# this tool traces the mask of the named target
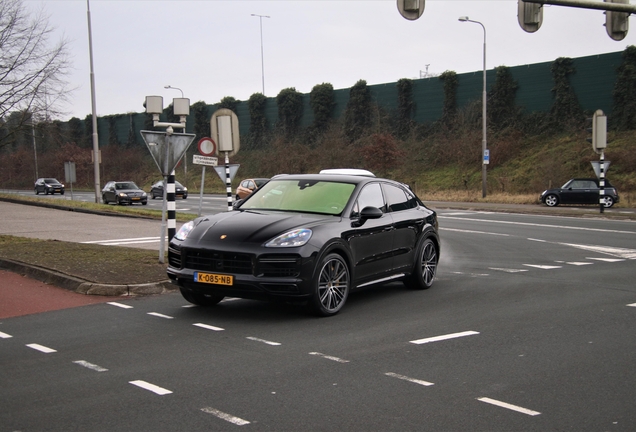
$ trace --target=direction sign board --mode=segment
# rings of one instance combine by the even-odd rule
[[[195,134],[179,133],[173,133],[169,135],[165,132],[147,131],[142,130],[140,132],[151,154],[163,176],[167,176],[171,174],[180,160],[186,152],[188,148],[196,136]]]
[[[218,164],[218,159],[215,157],[203,156],[197,155],[193,155],[193,164],[209,166],[217,166]]]

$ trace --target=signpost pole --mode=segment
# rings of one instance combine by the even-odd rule
[[[202,210],[202,204],[204,185],[206,168],[204,164],[202,167],[202,175],[200,191],[199,207],[198,212],[198,216],[201,216]]]
[[[231,211],[233,210],[232,201],[231,178],[230,174],[229,157],[229,152],[225,151],[225,165],[226,181],[227,203],[228,206],[227,211]]]

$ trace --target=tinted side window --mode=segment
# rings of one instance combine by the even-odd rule
[[[386,196],[386,200],[388,205],[389,211],[394,212],[415,208],[417,204],[414,197],[410,196],[402,189],[398,187],[387,184],[383,184],[384,190]]]
[[[386,208],[383,195],[382,190],[379,183],[370,183],[363,188],[359,195],[353,210],[352,216],[357,216],[362,209],[368,206],[370,206],[378,208],[384,212],[386,212]]]

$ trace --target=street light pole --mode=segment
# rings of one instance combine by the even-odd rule
[[[99,144],[97,122],[96,102],[95,93],[95,82],[93,60],[92,37],[91,21],[89,0],[87,0],[87,15],[88,27],[89,45],[90,67],[91,102],[92,110],[92,135],[93,151],[94,173],[94,181],[95,203],[100,203],[100,169]]]
[[[470,20],[467,16],[459,17],[459,21],[464,22],[470,22],[478,24],[482,27],[484,35],[483,50],[483,82],[482,105],[482,198],[487,197],[487,165],[486,161],[487,143],[487,92],[486,69],[486,30],[484,25],[478,21]]]
[[[262,92],[264,96],[265,94],[264,73],[264,64],[263,45],[262,24],[262,18],[272,18],[269,16],[255,14],[251,14],[251,16],[254,16],[259,17],[260,29],[261,54],[262,72]]]

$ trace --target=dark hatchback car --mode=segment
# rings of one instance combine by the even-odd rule
[[[125,181],[121,182],[111,181],[106,184],[102,190],[102,200],[104,204],[108,204],[112,202],[119,205],[127,204],[140,203],[143,205],[147,205],[147,194],[142,190],[132,181]]]
[[[398,182],[379,178],[349,175],[306,174],[277,176],[237,205],[234,211],[201,217],[183,225],[169,244],[169,265],[167,271],[170,280],[179,287],[184,298],[194,304],[206,306],[217,304],[226,296],[270,300],[282,300],[305,303],[319,316],[335,315],[343,307],[351,290],[401,279],[407,286],[417,289],[427,289],[433,284],[439,259],[440,245],[436,213],[426,207],[408,187]]]
[[[65,192],[65,186],[55,178],[39,178],[35,183],[34,187],[34,191],[36,195],[40,193],[49,194],[53,194],[58,193],[63,195]]]
[[[152,199],[159,198],[163,198],[163,194],[164,184],[163,180],[160,180],[152,185],[149,193]],[[180,197],[187,200],[188,194],[188,189],[179,182],[175,180],[175,196]]]
[[[575,178],[569,180],[560,188],[549,189],[543,192],[539,198],[541,202],[551,207],[561,204],[599,204],[599,180],[595,178]],[[609,208],[620,201],[616,190],[606,178],[604,187],[605,201],[604,207]]]

